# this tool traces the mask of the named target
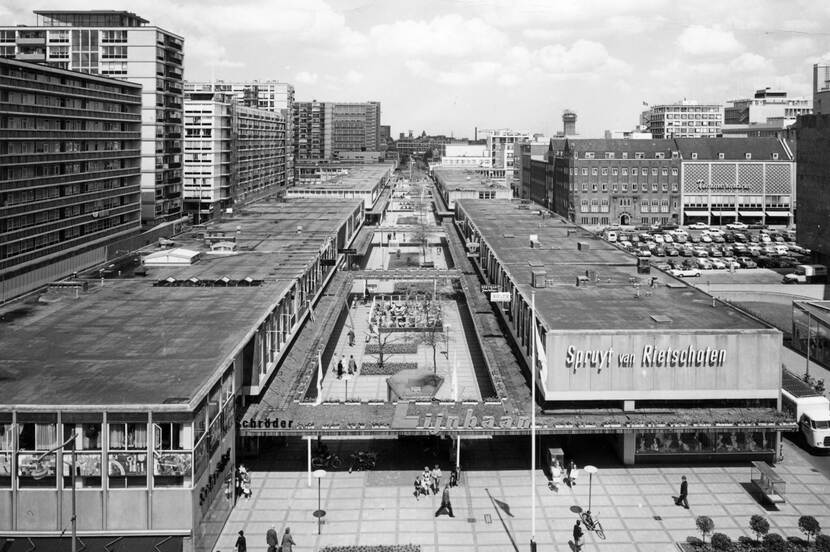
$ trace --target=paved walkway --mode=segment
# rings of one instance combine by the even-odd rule
[[[265,551],[264,534],[272,523],[281,531],[289,525],[301,551],[317,550],[323,545],[420,544],[424,552],[500,551],[527,550],[532,526],[528,470],[497,469],[463,472],[463,485],[451,491],[455,518],[433,516],[440,503],[440,495],[414,500],[411,487],[417,471],[330,472],[321,483],[321,507],[328,512],[319,537],[312,513],[317,507],[316,481],[309,488],[305,471],[253,472],[253,499],[237,503],[215,550],[230,551],[238,530],[245,529],[250,551]],[[776,468],[787,482],[787,502],[777,511],[767,511],[750,496],[743,485],[749,481],[749,467],[623,467],[601,468],[592,484],[592,510],[600,516],[607,538],[603,542],[589,532],[583,551],[674,552],[674,542],[696,535],[695,516],[706,515],[714,519],[715,529],[735,539],[742,535],[751,536],[747,523],[752,514],[764,515],[770,522],[772,531],[787,536],[802,536],[797,527],[798,516],[815,515],[823,528],[830,528],[830,481],[810,467],[798,451],[786,443],[785,461]],[[587,508],[589,483],[583,472],[574,488],[561,487],[558,493],[549,490],[541,471],[537,476],[537,519],[536,542],[542,551],[571,551],[570,534],[579,508]],[[681,474],[689,477],[689,511],[673,504],[672,495],[676,494]],[[504,450],[508,458],[521,452]]]

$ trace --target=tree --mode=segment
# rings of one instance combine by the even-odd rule
[[[733,550],[734,546],[730,538],[726,534],[720,533],[714,533],[711,540],[712,547],[716,550],[721,551],[729,551]]]
[[[811,537],[814,537],[821,532],[820,523],[812,516],[806,515],[800,517],[798,521],[798,527],[807,537],[807,542],[809,543]]]
[[[698,516],[696,519],[696,526],[699,532],[701,532],[704,542],[707,535],[713,532],[715,527],[713,521],[710,517],[706,516]]]
[[[815,546],[816,552],[830,552],[830,536],[821,534],[816,537]]]
[[[437,374],[437,347],[442,341],[442,321],[440,304],[432,298],[426,308],[427,314],[427,319],[426,330],[421,335],[421,342],[431,347],[433,352],[433,368],[434,374]]]
[[[756,542],[769,532],[770,526],[769,522],[763,516],[759,515],[753,515],[750,519],[749,526],[751,530],[756,536]]]
[[[392,335],[392,331],[387,331],[384,336],[382,329],[382,324],[383,323],[379,322],[375,336],[377,340],[378,352],[377,354],[378,358],[378,365],[381,370],[383,369],[386,356],[385,351],[386,345]]]
[[[787,548],[787,543],[784,538],[780,535],[775,533],[764,535],[763,540],[764,550],[768,552],[786,552]]]

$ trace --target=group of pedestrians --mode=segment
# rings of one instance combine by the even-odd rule
[[[248,501],[252,496],[251,477],[247,470],[242,464],[236,470],[235,482],[236,494],[237,497],[242,496]]]
[[[348,370],[348,375],[354,375],[357,371],[357,365],[353,355],[350,356],[347,362],[344,354],[338,361],[336,368],[337,379],[342,379],[344,372],[344,363]]]
[[[293,537],[290,532],[290,528],[286,527],[280,544],[276,528],[273,524],[266,532],[267,552],[293,552],[293,548],[295,544]],[[235,552],[247,552],[247,540],[242,529],[240,530],[234,548]]]

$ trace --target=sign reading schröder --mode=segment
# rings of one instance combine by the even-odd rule
[[[723,366],[726,358],[726,349],[716,349],[709,347],[697,349],[690,345],[684,348],[676,349],[669,347],[661,349],[650,345],[643,346],[639,361],[636,353],[624,352],[616,352],[612,346],[605,350],[581,350],[572,345],[567,348],[565,360],[565,366],[569,368],[611,368],[615,366],[625,368],[630,368],[638,365],[645,367]]]

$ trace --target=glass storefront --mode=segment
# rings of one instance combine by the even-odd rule
[[[793,328],[792,343],[794,348],[806,356],[809,343],[809,354],[810,360],[830,367],[830,328],[825,321],[817,318],[805,310],[799,302],[793,302]]]
[[[763,431],[673,431],[664,430],[657,432],[645,432],[636,434],[635,449],[635,456],[670,455],[741,453],[770,453],[774,451],[775,443],[775,432]]]

